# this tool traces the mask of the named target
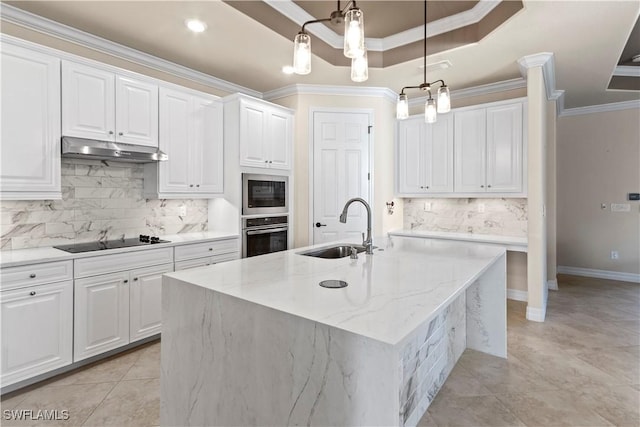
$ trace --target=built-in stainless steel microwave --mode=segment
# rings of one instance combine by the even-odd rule
[[[288,213],[288,177],[284,176],[255,174],[242,174],[243,187],[242,194],[243,200],[242,215]]]

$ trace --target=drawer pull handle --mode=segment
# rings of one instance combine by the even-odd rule
[[[29,277],[33,279],[34,278],[36,278],[36,274],[35,273],[31,273]]]
[[[136,277],[132,280],[137,281],[138,281],[138,277]]]
[[[36,292],[35,291],[31,291],[29,295],[31,296],[35,296],[36,294]]]

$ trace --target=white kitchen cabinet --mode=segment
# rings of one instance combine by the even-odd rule
[[[2,95],[1,122],[0,171],[0,199],[7,200],[61,199],[60,122],[60,60],[55,57],[17,45],[3,39],[0,49],[2,67],[0,89]]]
[[[240,258],[239,238],[231,238],[229,239],[215,240],[207,242],[202,242],[177,246],[175,248],[175,271],[215,264]]]
[[[73,284],[71,280],[32,286],[0,292],[1,319],[1,349],[2,353],[0,382],[5,387],[14,383],[72,364],[73,314]]]
[[[485,192],[486,174],[486,113],[485,109],[478,109],[459,112],[454,113],[455,127],[454,131],[455,151],[455,162],[454,166],[455,174],[455,191],[464,193]]]
[[[422,116],[414,117],[398,123],[397,170],[398,193],[402,195],[414,195],[434,193],[444,193],[453,191],[453,120],[451,115],[440,116],[435,124],[426,124]]]
[[[487,108],[486,112],[487,124],[487,153],[486,157],[487,165],[486,174],[487,192],[519,192],[523,188],[523,107],[521,103],[513,104]]]
[[[454,113],[455,127],[454,131],[455,147],[455,180],[454,187],[456,193],[488,193],[523,194],[525,177],[524,164],[524,104],[520,102],[500,102],[490,106],[467,109]]]
[[[116,74],[110,71],[68,61],[62,61],[62,134],[68,136],[158,147],[158,87],[155,83]]]
[[[217,97],[199,92],[160,87],[160,133],[159,137],[160,149],[168,155],[168,161],[145,165],[145,196],[157,198],[181,198],[190,197],[207,198],[220,196],[224,192],[223,179],[224,166],[223,149],[223,106]]]
[[[129,341],[133,342],[143,338],[157,334],[161,332],[161,307],[162,274],[173,271],[173,264],[166,264],[131,271],[129,275],[130,287],[129,291],[130,309],[129,324],[130,322]]]
[[[229,114],[231,125],[235,128],[232,134],[237,136],[240,149],[240,165],[248,167],[290,170],[291,164],[293,137],[293,112],[289,109],[257,99],[242,95],[234,95],[226,108],[225,114]]]
[[[119,272],[75,280],[74,329],[74,362],[129,344],[129,272]]]

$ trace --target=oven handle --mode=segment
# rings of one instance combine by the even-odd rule
[[[246,234],[250,236],[253,235],[265,234],[277,232],[287,231],[289,227],[283,227],[281,228],[271,228],[259,230],[248,230],[247,229]]]

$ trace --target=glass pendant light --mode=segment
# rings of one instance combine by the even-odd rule
[[[428,123],[435,123],[437,118],[437,112],[435,100],[430,96],[426,102],[425,107],[425,122]]]
[[[448,86],[443,85],[438,89],[437,102],[437,113],[445,113],[449,112],[451,108],[450,99],[450,94]]]
[[[409,117],[408,98],[409,97],[405,94],[400,94],[398,97],[396,109],[396,118],[400,120],[403,120]]]
[[[295,74],[304,75],[311,73],[311,41],[310,36],[306,33],[301,31],[296,36],[294,40],[294,51],[293,66]]]
[[[367,51],[365,48],[363,55],[356,58],[352,58],[351,67],[351,80],[355,82],[365,82],[368,78],[368,60]]]
[[[362,56],[365,50],[364,26],[363,13],[359,8],[352,8],[347,11],[344,18],[345,27],[344,32],[344,55],[349,58],[356,58]]]

